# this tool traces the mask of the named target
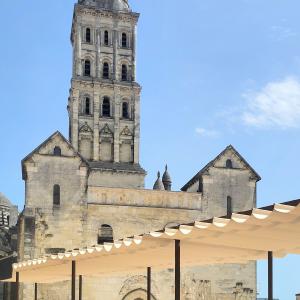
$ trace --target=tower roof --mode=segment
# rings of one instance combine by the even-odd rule
[[[128,0],[78,0],[78,3],[81,4],[91,6],[98,8],[109,10],[122,11],[130,11],[130,7],[128,3]]]
[[[153,187],[153,190],[163,190],[161,191],[165,190],[165,189],[160,177],[160,175],[161,177],[160,172],[158,172],[157,177],[157,179]]]
[[[163,173],[162,182],[165,183],[172,183],[171,177],[168,171],[168,167],[166,164],[164,175]]]

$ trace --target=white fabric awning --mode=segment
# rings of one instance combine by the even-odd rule
[[[152,267],[154,271],[174,267],[174,240],[181,240],[181,266],[194,266],[231,263],[245,263],[252,260],[266,259],[269,251],[273,252],[274,257],[280,258],[288,254],[300,254],[300,199],[286,203],[278,204],[267,207],[239,213],[233,213],[231,218],[222,217],[204,221],[199,221],[189,224],[185,224],[172,228],[166,228],[160,231],[153,232],[101,245],[77,249],[67,252],[18,263],[13,265],[13,276],[11,281],[15,280],[16,272],[19,272],[20,282],[37,283],[47,283],[70,280],[71,276],[71,261],[76,261],[76,271],[78,275],[89,276],[107,276],[140,273],[145,273],[146,267]]]

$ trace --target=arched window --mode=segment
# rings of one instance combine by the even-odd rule
[[[230,218],[231,218],[232,212],[232,199],[229,195],[227,198],[227,217]]]
[[[91,43],[91,32],[90,28],[86,28],[86,32],[85,39],[87,43]]]
[[[123,48],[127,48],[127,34],[126,33],[122,33],[122,46]]]
[[[91,113],[91,105],[90,98],[86,97],[85,99],[85,103],[84,112],[86,115],[90,115]]]
[[[61,156],[61,148],[57,146],[56,145],[53,151],[54,156]]]
[[[57,184],[56,183],[53,187],[53,205],[59,206],[60,204],[60,186]]]
[[[105,224],[103,225],[102,225],[98,232],[98,244],[111,243],[113,242],[113,230],[111,226],[106,224]]]
[[[127,102],[123,102],[122,105],[122,117],[125,119],[129,119],[129,111],[128,104]]]
[[[90,60],[85,60],[84,65],[84,76],[91,76],[91,64]]]
[[[104,97],[102,105],[102,116],[106,117],[110,117],[111,116],[110,107],[110,99],[108,97]]]
[[[109,79],[109,65],[106,61],[103,65],[103,78],[105,79]]]
[[[127,81],[127,74],[128,76],[127,72],[128,74],[127,69],[127,67],[124,63],[122,66],[122,72],[121,77],[122,81]]]
[[[226,168],[232,169],[233,167],[232,160],[230,159],[229,158],[226,162]]]
[[[105,31],[104,34],[104,43],[107,47],[109,44],[109,35],[108,31]]]

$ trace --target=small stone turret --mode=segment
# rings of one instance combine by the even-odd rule
[[[153,190],[161,190],[161,191],[165,190],[164,185],[160,177],[161,177],[160,172],[158,172],[157,177],[157,179],[153,187]]]
[[[163,175],[162,180],[164,187],[166,191],[171,191],[172,187],[172,182],[171,177],[168,171],[168,166],[166,165],[164,174]]]

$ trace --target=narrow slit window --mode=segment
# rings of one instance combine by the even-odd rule
[[[84,75],[87,76],[91,76],[91,64],[90,60],[85,60],[84,65]]]
[[[59,206],[60,204],[60,187],[57,183],[55,186],[54,184],[53,191],[53,205]]]
[[[109,44],[109,35],[108,31],[105,31],[104,34],[104,43],[107,47]]]
[[[126,33],[122,33],[122,46],[123,48],[127,48],[127,34]]]
[[[91,29],[90,28],[86,28],[86,41],[87,43],[91,43]]]
[[[85,113],[86,115],[90,115],[91,113],[91,105],[90,98],[86,97],[85,100]]]
[[[109,65],[106,61],[103,65],[103,78],[105,79],[109,79]]]
[[[122,105],[122,117],[125,119],[129,119],[129,109],[128,104],[127,102],[123,102]]]
[[[105,117],[109,117],[111,116],[110,107],[110,99],[108,97],[104,97],[102,107],[102,115]]]
[[[127,66],[123,64],[122,67],[122,76],[121,77],[122,81],[127,81],[128,75]]]

